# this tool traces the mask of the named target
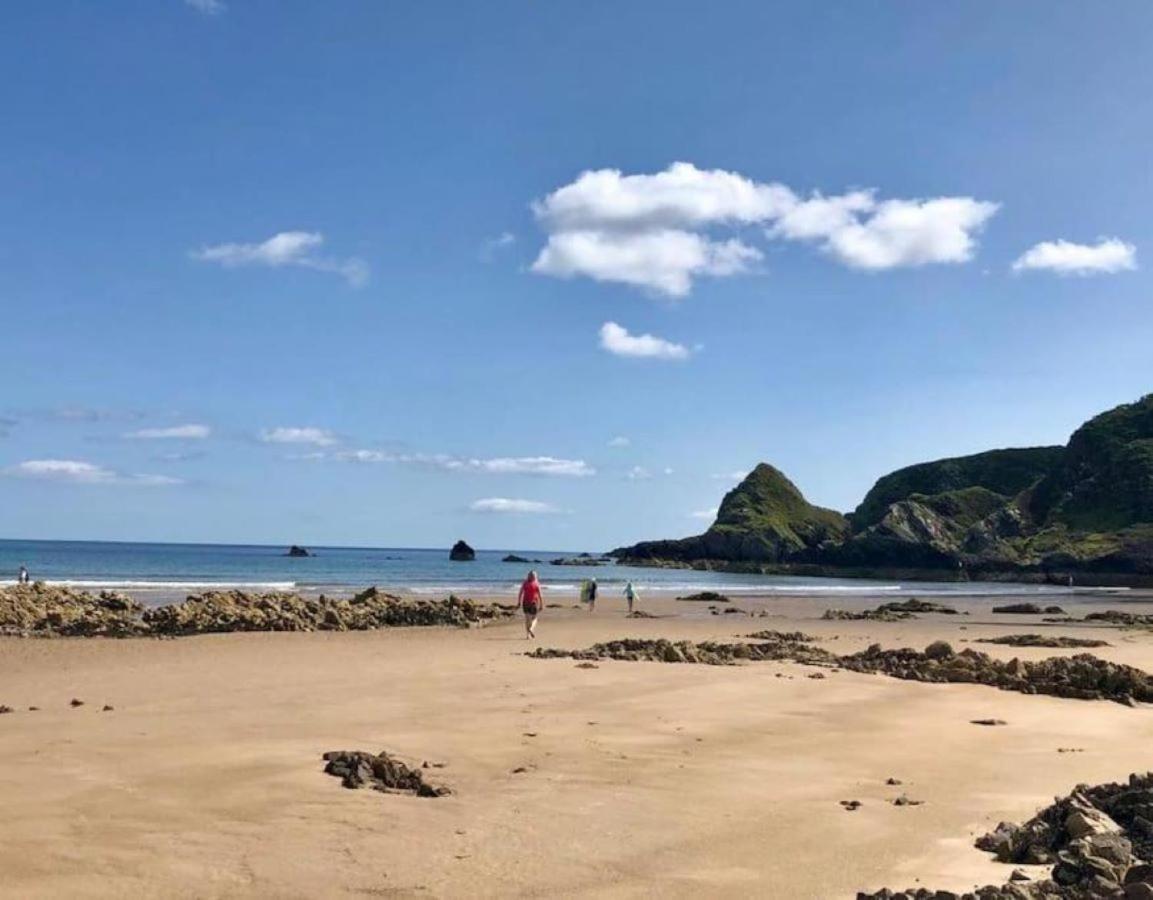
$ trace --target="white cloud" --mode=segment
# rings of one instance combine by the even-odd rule
[[[689,514],[691,518],[711,521],[715,520],[718,513],[718,508],[707,509],[695,511]]]
[[[216,263],[228,268],[247,266],[262,266],[276,268],[288,266],[302,267],[340,275],[353,287],[360,287],[367,283],[369,275],[367,264],[358,258],[338,259],[317,255],[317,251],[324,242],[324,235],[318,232],[290,231],[279,233],[260,243],[226,243],[202,247],[191,254],[197,260]]]
[[[873,190],[857,190],[831,197],[816,193],[805,199],[781,183],[759,183],[732,171],[699,169],[690,163],[676,163],[656,174],[625,175],[613,168],[587,172],[533,204],[533,211],[548,237],[531,268],[534,272],[565,278],[582,276],[640,287],[673,297],[687,296],[698,276],[726,277],[748,271],[762,256],[761,251],[739,238],[717,239],[715,229],[760,225],[768,238],[816,243],[835,259],[851,267],[874,270],[969,261],[976,250],[976,236],[999,206],[967,197],[877,200]]]
[[[616,436],[608,441],[608,446],[612,448],[626,448],[631,446],[631,440],[625,436]]]
[[[223,0],[185,0],[186,5],[206,15],[217,15],[226,11],[227,7]]]
[[[1135,246],[1116,238],[1101,238],[1096,245],[1078,244],[1061,239],[1036,244],[1019,257],[1013,264],[1013,271],[1042,270],[1052,271],[1062,275],[1112,274],[1137,268]]]
[[[645,480],[653,478],[651,471],[642,466],[634,466],[626,473],[626,477],[630,480]]]
[[[260,440],[265,443],[286,444],[303,444],[324,447],[335,445],[338,441],[331,431],[314,427],[281,427],[263,430],[260,435]]]
[[[131,439],[142,439],[146,440],[159,439],[204,440],[211,436],[211,427],[200,424],[186,424],[177,426],[157,428],[147,428],[127,433],[125,437]]]
[[[470,510],[475,512],[513,514],[548,514],[560,512],[556,507],[548,503],[530,500],[495,497],[477,500],[470,504]]]
[[[530,475],[560,477],[588,477],[596,474],[596,470],[585,461],[546,456],[481,458],[458,457],[445,454],[398,454],[363,449],[343,451],[334,455],[338,461],[370,464],[389,463],[415,465],[455,472],[507,475]]]
[[[161,475],[135,474],[123,474],[87,461],[59,459],[40,459],[21,462],[4,470],[9,476],[29,479],[93,485],[120,485],[165,486],[183,484],[182,479]]]
[[[516,236],[512,233],[506,231],[495,237],[485,240],[482,245],[479,254],[482,261],[487,262],[491,262],[500,251],[513,245],[516,241]]]
[[[615,355],[624,357],[672,360],[683,360],[688,359],[692,351],[684,345],[668,341],[650,334],[632,335],[623,327],[613,322],[606,322],[600,330],[600,346],[605,350]]]

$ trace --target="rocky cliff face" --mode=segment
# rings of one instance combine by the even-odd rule
[[[785,475],[763,463],[724,499],[715,524],[702,535],[681,540],[647,542],[615,552],[622,561],[643,564],[717,565],[773,571],[941,578],[1010,579],[1063,581],[1087,576],[1098,582],[1153,584],[1153,395],[1097,416],[1076,431],[1067,446],[1001,450],[910,466],[880,478],[850,518],[810,505]]]

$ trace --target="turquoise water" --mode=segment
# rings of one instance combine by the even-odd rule
[[[168,600],[206,589],[228,587],[338,594],[373,584],[399,592],[435,594],[513,595],[528,566],[500,561],[508,552],[534,560],[547,592],[556,595],[575,595],[582,578],[597,577],[605,596],[617,595],[630,578],[640,591],[678,594],[711,589],[731,593],[802,593],[856,595],[899,595],[1067,593],[1067,589],[1050,586],[995,583],[934,583],[730,574],[687,570],[640,569],[615,566],[589,567],[550,566],[547,561],[573,552],[530,550],[478,551],[475,562],[451,562],[446,549],[390,549],[310,547],[312,558],[292,558],[285,555],[286,548],[269,546],[0,540],[0,584],[13,584],[20,564],[28,566],[32,579],[96,590],[107,588],[125,590],[145,600]]]

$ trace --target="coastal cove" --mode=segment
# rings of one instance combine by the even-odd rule
[[[539,570],[546,596],[576,598],[581,580],[596,577],[607,594],[617,598],[630,579],[643,595],[674,596],[712,590],[767,598],[787,594],[866,596],[1042,593],[1055,595],[1069,592],[1065,586],[789,576],[694,569],[688,566],[667,569],[606,564],[594,566],[551,566],[550,559],[575,559],[573,551],[478,550],[474,561],[451,562],[447,549],[308,548],[309,557],[291,557],[284,546],[0,540],[0,586],[11,584],[20,565],[28,566],[33,579],[90,591],[117,590],[126,592],[147,605],[179,600],[189,593],[208,590],[289,591],[311,596],[322,594],[343,596],[372,585],[397,593],[421,596],[474,595],[512,598],[528,567]],[[523,564],[502,562],[510,554],[531,561]]]

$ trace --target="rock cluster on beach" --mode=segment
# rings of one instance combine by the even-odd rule
[[[1131,775],[1126,783],[1078,787],[1068,796],[1057,800],[1023,825],[1001,823],[996,830],[977,839],[977,847],[992,853],[1003,863],[1053,865],[1048,878],[1032,882],[1017,869],[1004,886],[989,885],[963,894],[919,888],[898,892],[857,893],[858,900],[1089,900],[1097,898],[1125,898],[1129,900],[1148,900],[1153,894],[1153,794],[1153,774]]]
[[[96,595],[63,587],[51,587],[37,581],[32,584],[16,585],[0,590],[0,634],[11,635],[40,634],[54,636],[96,636],[123,637],[141,633],[147,630],[142,621],[144,606],[126,595],[104,590]]]
[[[726,595],[712,591],[703,591],[689,595],[677,597],[676,600],[684,602],[730,603],[731,599]]]
[[[1026,602],[993,607],[991,612],[997,614],[1052,615],[1064,615],[1065,611],[1060,606],[1052,605],[1042,607],[1034,603]]]
[[[885,650],[876,644],[859,653],[841,656],[779,632],[764,632],[768,639],[757,643],[675,642],[663,639],[627,639],[596,644],[585,650],[537,649],[527,655],[540,659],[567,658],[582,660],[605,659],[729,665],[752,661],[783,660],[931,683],[972,683],[1028,694],[1040,694],[1084,700],[1109,700],[1130,705],[1139,702],[1153,702],[1153,685],[1147,672],[1085,654],[1034,661],[1000,660],[970,648],[957,652],[945,641],[932,642],[923,652],[908,648]]]
[[[326,774],[341,778],[343,786],[349,789],[369,788],[388,793],[405,793],[417,796],[434,798],[450,795],[451,791],[448,787],[432,785],[425,781],[422,770],[411,768],[401,761],[383,751],[376,755],[362,751],[330,751],[323,755],[326,765],[324,770]]]
[[[837,609],[827,610],[821,617],[826,620],[857,620],[896,621],[913,618],[918,614],[927,613],[936,613],[954,615],[959,613],[955,608],[929,601],[924,601],[917,598],[910,598],[910,600],[885,603],[874,609],[857,612]]]
[[[98,595],[37,583],[0,589],[0,634],[48,636],[174,636],[221,632],[258,631],[351,631],[410,626],[472,626],[513,615],[513,608],[494,604],[484,604],[451,596],[445,600],[405,599],[370,588],[348,599],[310,598],[284,593],[253,594],[240,591],[216,591],[193,595],[182,602],[148,609],[129,597],[105,591]]]
[[[1108,642],[1102,640],[1062,636],[1031,634],[1022,634],[1007,635],[994,638],[985,638],[977,639],[977,643],[986,643],[999,645],[1024,647],[1059,648],[1095,648],[1109,646]]]

